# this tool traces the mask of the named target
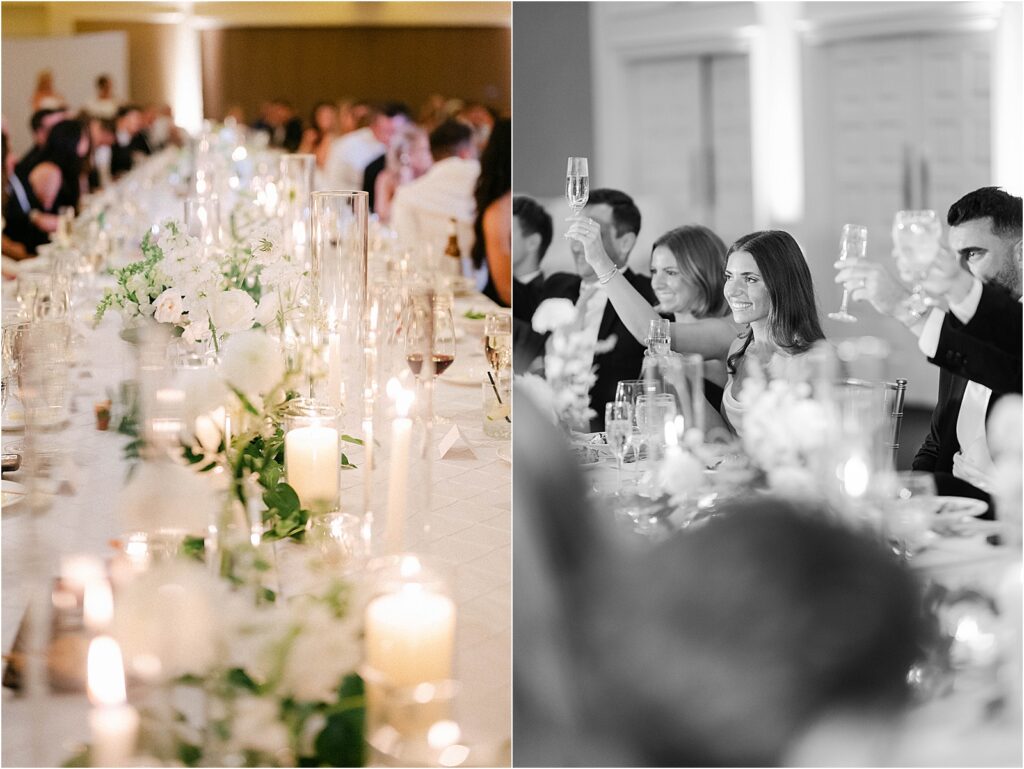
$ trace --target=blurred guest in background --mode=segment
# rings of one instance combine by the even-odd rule
[[[47,138],[52,127],[68,117],[66,110],[41,109],[33,113],[30,120],[30,126],[33,138],[33,145],[30,149],[16,164],[16,172],[23,180],[27,180],[29,173],[43,158]]]
[[[372,182],[373,190],[370,194],[370,202],[371,210],[378,215],[381,221],[387,223],[391,221],[391,210],[394,196],[398,188],[418,178],[428,171],[433,162],[428,135],[421,127],[409,124],[396,132],[385,155],[372,162],[366,169],[365,178],[368,188]]]
[[[271,133],[270,146],[281,148],[288,152],[296,152],[302,140],[303,128],[301,119],[297,116],[290,102],[282,98],[273,100],[271,107]]]
[[[333,140],[328,152],[324,177],[332,190],[364,190],[364,172],[370,163],[384,154],[395,131],[408,124],[408,109],[401,103],[389,103],[377,109],[373,109],[366,117],[367,125]]]
[[[553,229],[551,217],[543,207],[530,197],[521,195],[513,197],[512,204],[513,221],[512,225],[513,295],[512,307],[513,315],[513,367],[516,373],[526,373],[544,352],[544,337],[532,331],[532,317],[538,305],[538,298],[545,279],[540,266],[551,242]]]
[[[113,120],[96,118],[89,118],[88,125],[92,151],[89,175],[89,188],[94,191],[106,186],[112,181],[111,166],[113,146],[116,142],[116,125]]]
[[[34,112],[43,109],[66,109],[66,99],[55,89],[52,72],[47,69],[39,72],[35,89],[31,101],[31,107]]]
[[[90,117],[113,119],[116,115],[119,106],[113,97],[113,88],[110,76],[102,73],[95,81],[96,96],[83,107]]]
[[[456,118],[470,125],[473,130],[474,141],[481,156],[488,142],[498,120],[498,115],[492,110],[480,103],[472,102],[467,104],[456,114]]]
[[[8,137],[6,131],[2,133],[2,149],[4,176],[2,206],[3,216],[3,255],[19,260],[35,255],[37,247],[49,241],[49,232],[41,228],[30,216],[33,210],[38,211],[41,205],[31,188],[18,177],[14,169],[14,158],[10,150]],[[55,220],[49,223],[55,225]]]
[[[174,122],[172,108],[167,104],[149,104],[143,112],[143,121],[145,125],[144,132],[149,146],[153,152],[160,150],[169,145],[183,146],[182,130]]]
[[[967,194],[951,206],[947,214],[949,251],[941,247],[923,285],[927,292],[942,299],[948,309],[932,308],[926,315],[916,311],[908,291],[877,264],[861,259],[837,265],[837,281],[846,283],[854,299],[866,299],[881,312],[897,318],[919,337],[919,347],[932,363],[941,367],[938,400],[933,412],[930,431],[914,459],[913,469],[934,473],[939,494],[975,497],[990,501],[994,465],[987,446],[986,417],[1003,394],[1010,392],[1021,393],[1022,343],[1021,284],[1022,199],[997,188],[983,187]],[[984,516],[990,517],[995,513],[991,508]]]
[[[136,161],[137,155],[149,155],[151,151],[142,130],[142,116],[140,108],[133,104],[126,104],[119,108],[115,120],[115,142],[112,147],[111,168],[111,174],[115,179],[130,170]]]
[[[480,170],[470,126],[450,119],[430,133],[429,141],[433,164],[423,176],[398,189],[394,198],[392,212],[392,226],[403,241],[409,244],[431,244],[438,255],[444,249],[451,227],[451,221],[455,220],[459,246],[462,254],[467,255],[473,241],[472,229],[476,210],[474,198],[474,190]]]
[[[48,135],[44,158],[29,175],[29,184],[41,205],[41,213],[33,213],[33,221],[42,228],[53,232],[44,215],[58,213],[61,208],[68,206],[76,208],[82,193],[88,191],[87,162],[90,152],[90,141],[88,132],[81,122],[74,120],[65,120],[53,127]]]
[[[475,187],[476,219],[474,225],[474,239],[471,255],[475,270],[486,269],[487,278],[483,293],[502,306],[509,307],[512,299],[512,272],[511,239],[512,221],[511,198],[512,152],[510,120],[501,120],[496,125],[480,158],[480,174]]]
[[[353,132],[366,125],[368,116],[372,109],[370,104],[360,100],[344,99],[338,102],[338,132],[340,136]]]
[[[327,157],[332,142],[339,135],[338,128],[338,111],[335,105],[329,102],[320,101],[312,109],[310,125],[303,133],[301,142],[297,151],[301,153],[307,153],[316,155],[315,189],[327,189],[324,180]]]
[[[537,305],[537,295],[544,280],[541,264],[551,242],[553,234],[553,226],[550,214],[535,199],[519,194],[512,199],[512,229],[513,307],[514,317],[530,322]]]

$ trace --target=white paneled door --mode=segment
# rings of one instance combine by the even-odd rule
[[[902,208],[934,208],[944,222],[947,208],[965,193],[990,182],[990,75],[987,36],[983,33],[968,32],[942,35],[909,35],[867,40],[849,40],[827,44],[827,91],[829,163],[825,169],[811,169],[811,173],[829,173],[830,227],[835,234],[835,249],[843,223],[853,222],[869,227],[869,257],[885,261],[891,258],[891,225],[894,212]],[[889,377],[903,376],[910,380],[909,401],[926,402],[934,397],[938,370],[927,363],[916,349],[916,339],[864,305],[853,307],[861,321],[855,325],[829,324],[826,331],[830,337],[876,334],[890,339],[894,346]]]

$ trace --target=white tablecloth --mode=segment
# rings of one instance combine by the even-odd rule
[[[434,462],[432,497],[435,536],[427,553],[451,569],[457,613],[455,677],[463,683],[457,713],[468,740],[496,744],[509,738],[511,718],[511,533],[510,440],[491,440],[483,434],[480,384],[466,386],[447,383],[442,375],[436,388],[436,410],[454,421],[473,445]],[[42,559],[41,574],[58,575],[61,556],[78,553],[112,556],[111,540],[122,534],[112,504],[126,477],[127,465],[122,459],[126,436],[95,430],[93,403],[109,396],[132,373],[134,349],[118,337],[119,319],[112,314],[76,348],[77,364],[72,372],[74,394],[72,418],[61,439],[67,461],[54,472],[54,480],[63,482],[48,511],[33,521],[23,508],[2,511],[2,643],[5,654],[11,647],[28,601],[26,576],[30,571],[28,558]],[[2,764],[59,766],[88,735],[86,695],[49,695],[40,712],[32,712],[27,701],[4,688],[2,704]],[[479,329],[465,326],[452,372],[482,371],[485,363]],[[343,491],[354,491],[361,483],[361,470],[342,473]],[[486,310],[489,300],[476,296],[456,302],[456,317],[467,304]],[[21,433],[3,432],[4,451],[23,442]],[[33,747],[33,721],[44,739]],[[4,477],[24,482],[23,472]],[[5,287],[5,305],[11,288]]]

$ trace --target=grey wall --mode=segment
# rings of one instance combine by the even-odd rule
[[[513,69],[514,115],[513,144],[515,161],[513,182],[515,192],[543,198],[564,196],[564,171],[567,157],[571,155],[592,157],[594,150],[590,52],[589,4],[573,2],[527,2],[513,4]]]

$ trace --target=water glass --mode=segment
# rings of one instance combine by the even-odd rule
[[[606,404],[605,413],[605,428],[607,443],[612,449],[617,460],[618,480],[618,489],[622,487],[622,466],[626,450],[633,432],[632,428],[633,408],[630,403],[622,401],[614,401]]]
[[[511,398],[511,377],[507,369],[497,373],[489,372],[483,377],[482,392],[483,430],[487,437],[505,439],[510,437],[512,425]]]
[[[893,493],[885,506],[885,516],[886,528],[893,543],[894,551],[905,559],[912,558],[924,545],[936,507],[936,488],[934,476],[929,472],[912,471],[896,473]]]
[[[368,546],[363,519],[355,514],[340,512],[329,513],[311,516],[307,524],[306,541],[315,552],[318,565],[342,575],[356,572],[362,569],[368,556]]]
[[[485,354],[493,371],[497,372],[511,367],[512,320],[510,314],[493,312],[486,315],[484,331]]]

